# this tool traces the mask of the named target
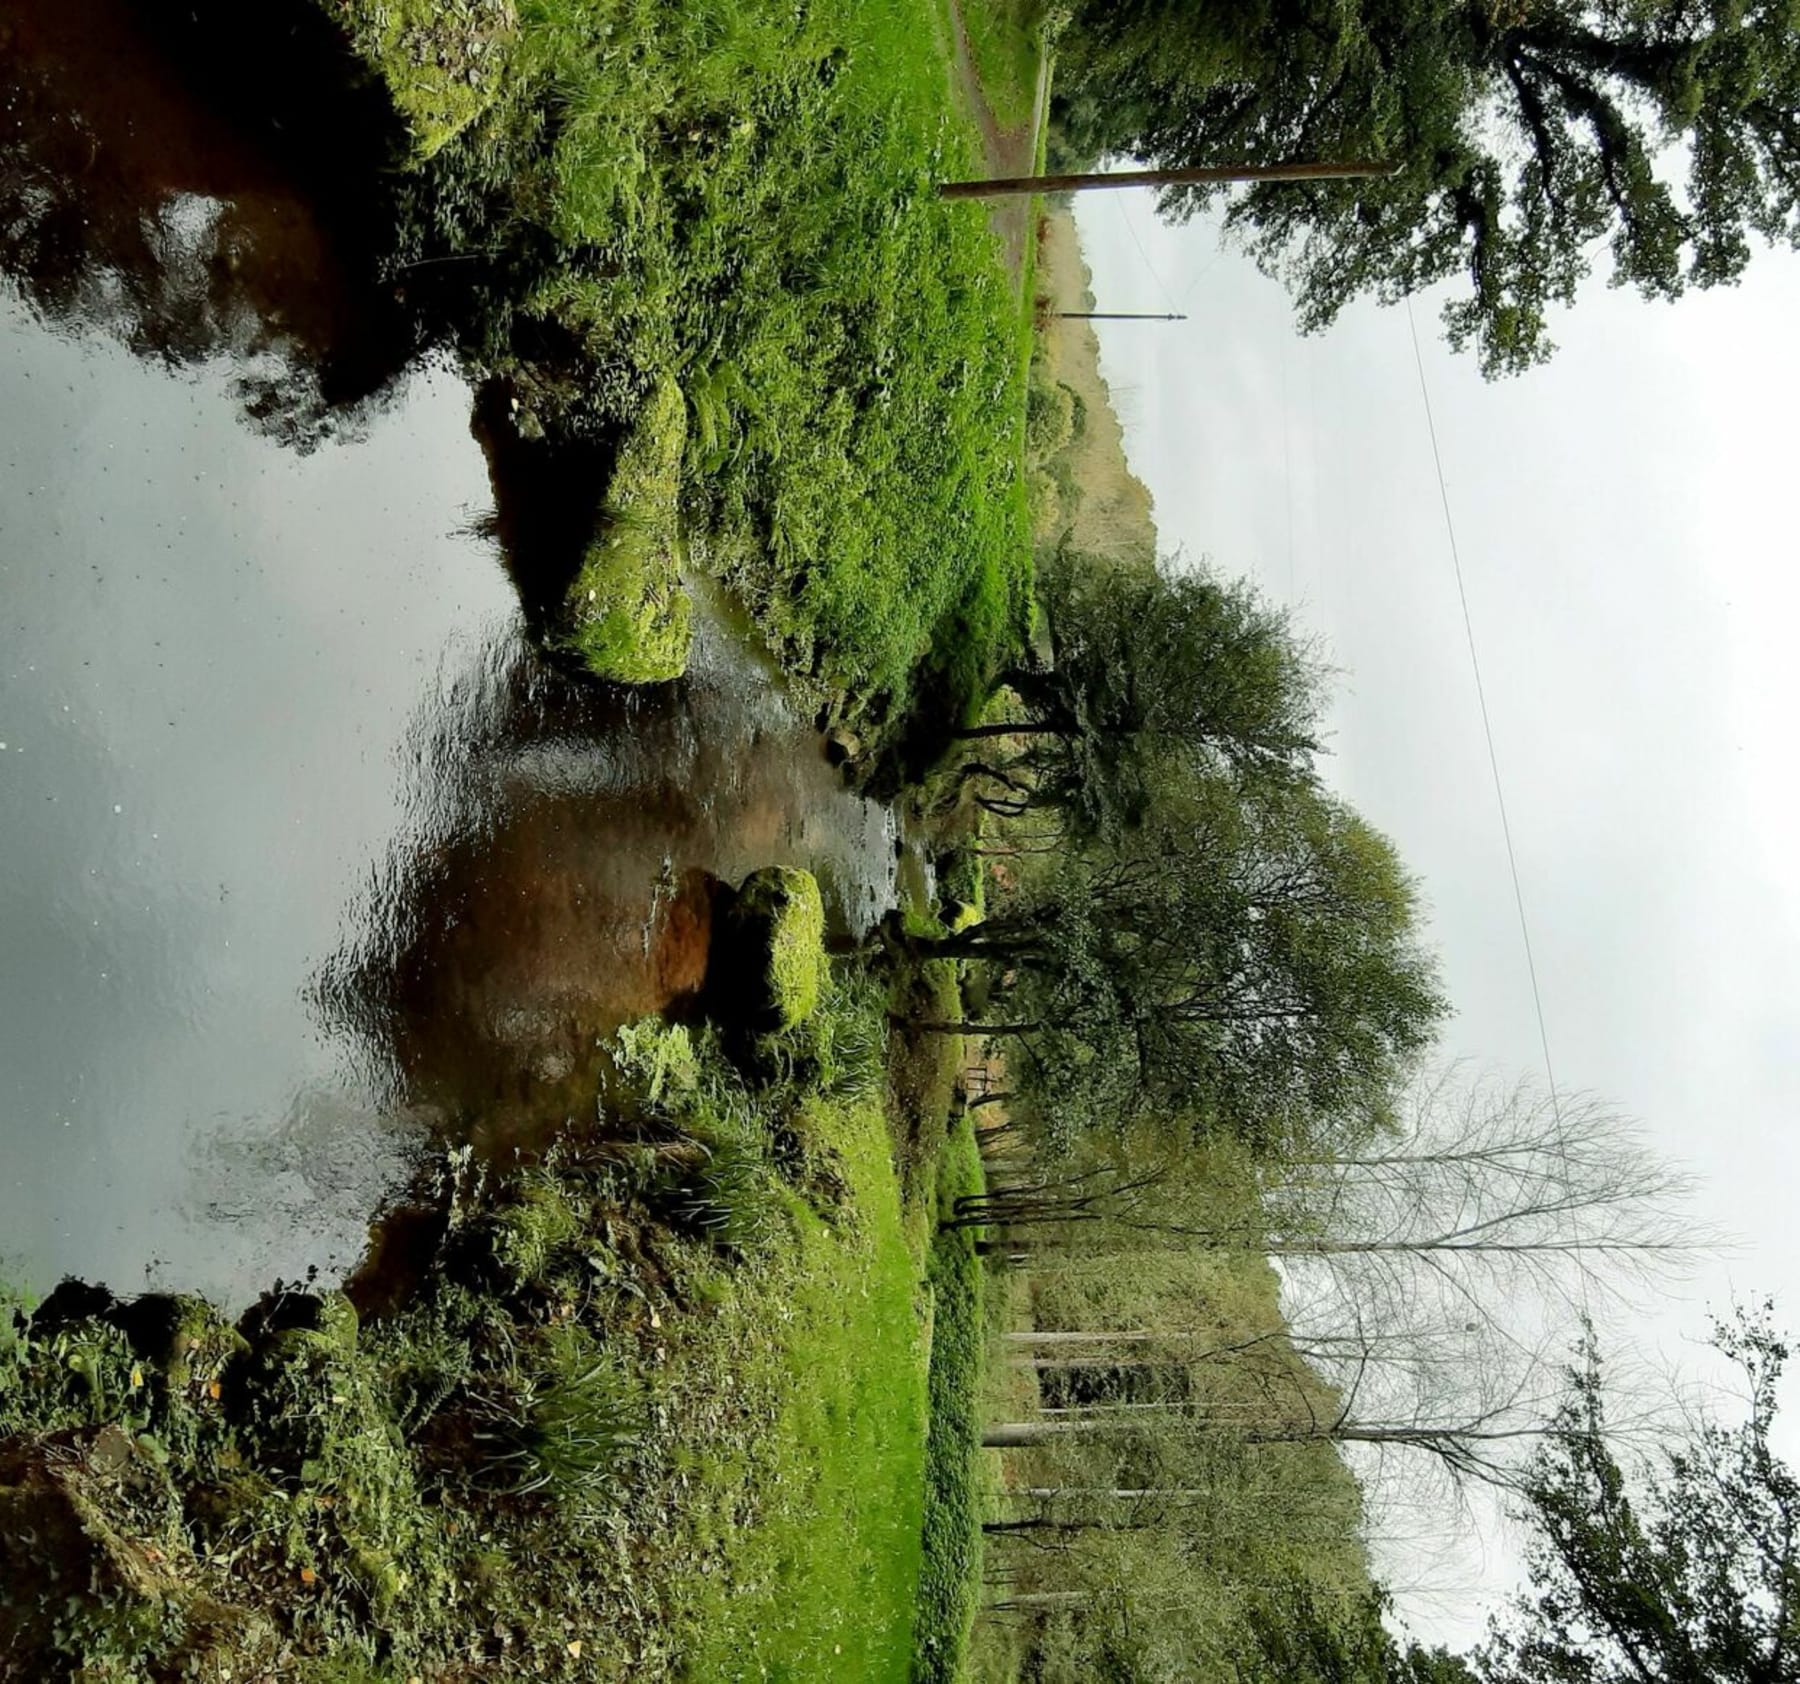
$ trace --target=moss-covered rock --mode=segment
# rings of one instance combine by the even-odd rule
[[[342,23],[357,53],[377,70],[396,111],[410,133],[414,161],[425,161],[489,109],[508,78],[518,33],[515,0],[463,0],[454,8],[433,0],[327,0],[327,8]]]
[[[983,922],[983,913],[980,906],[969,900],[958,899],[949,903],[944,910],[944,922],[950,933],[961,933]]]
[[[219,1378],[228,1364],[247,1350],[246,1341],[204,1300],[189,1295],[147,1294],[120,1306],[110,1317],[125,1333],[136,1355],[161,1373],[169,1386],[179,1389],[198,1384],[204,1386]]]
[[[743,882],[726,920],[727,951],[718,989],[730,1014],[749,1028],[771,1031],[789,1030],[808,1018],[817,1007],[826,975],[823,909],[818,882],[808,871],[770,866],[754,873]]]
[[[687,411],[680,387],[667,379],[655,389],[621,451],[593,541],[569,593],[570,642],[594,673],[613,682],[638,684],[668,681],[685,673],[692,641],[692,601],[681,582],[682,551],[679,516],[682,459],[686,445]]]

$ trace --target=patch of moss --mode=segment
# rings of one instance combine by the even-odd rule
[[[818,1005],[826,974],[823,909],[818,882],[808,871],[770,866],[752,874],[742,884],[731,914],[732,935],[737,948],[738,972],[752,996],[742,1004],[745,1019],[767,1029],[790,1030],[810,1017]]]
[[[435,0],[328,0],[328,7],[343,24],[357,53],[376,69],[411,137],[414,161],[426,161],[488,110],[508,79],[517,32],[517,17],[513,0],[458,0],[454,7]]]
[[[683,675],[692,643],[692,600],[681,584],[682,549],[679,518],[682,462],[687,438],[687,407],[678,383],[666,378],[653,392],[621,450],[595,536],[569,594],[570,640],[594,674],[614,682],[633,684],[664,682]]]

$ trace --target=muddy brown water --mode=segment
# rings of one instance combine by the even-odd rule
[[[435,1132],[501,1143],[590,1106],[599,1042],[622,1018],[689,1000],[703,975],[713,883],[777,861],[818,870],[838,929],[862,932],[893,902],[897,836],[888,810],[851,793],[742,631],[716,604],[705,616],[689,680],[636,694],[605,689],[546,657],[531,636],[499,549],[489,462],[471,429],[472,394],[445,359],[422,358],[384,290],[342,257],[343,223],[252,121],[212,112],[130,7],[96,0],[15,0],[0,21],[0,1277],[36,1290],[71,1272],[129,1291],[153,1282],[241,1303],[277,1277],[344,1273],[364,1246],[368,1222]]]

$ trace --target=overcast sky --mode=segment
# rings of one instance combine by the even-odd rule
[[[1555,328],[1560,351],[1547,368],[1495,385],[1443,344],[1433,304],[1415,307],[1531,928],[1558,1085],[1606,1094],[1706,1179],[1697,1214],[1740,1241],[1661,1308],[1645,1334],[1676,1355],[1733,1296],[1774,1294],[1789,1328],[1800,1328],[1800,1224],[1794,1220],[1796,1075],[1800,1075],[1800,794],[1794,740],[1800,709],[1794,404],[1800,389],[1800,260],[1762,255],[1742,287],[1655,306],[1596,282]],[[1333,781],[1396,842],[1422,880],[1455,1013],[1445,1050],[1522,1072],[1544,1067],[1405,309],[1356,308],[1320,338],[1297,336],[1286,294],[1202,225],[1162,227],[1144,194],[1111,191],[1078,203],[1100,308],[1187,311],[1184,324],[1097,324],[1132,463],[1153,494],[1161,543],[1253,579],[1321,635],[1337,668]],[[1479,1597],[1414,1611],[1415,1619],[1458,1639],[1480,1623]],[[1507,1550],[1469,1546],[1473,1569],[1490,1587],[1505,1579]],[[1783,1449],[1800,1451],[1800,1395],[1790,1395]]]

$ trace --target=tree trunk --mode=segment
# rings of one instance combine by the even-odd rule
[[[1008,1342],[1044,1345],[1096,1344],[1130,1342],[1147,1342],[1160,1336],[1154,1331],[1146,1329],[1116,1331],[1025,1330],[1009,1332],[1004,1337]]]
[[[1073,1608],[1090,1604],[1094,1594],[1087,1591],[1021,1593],[990,1605],[991,1610],[1003,1612],[1030,1609]]]
[[[1088,1420],[1037,1420],[1024,1422],[1003,1422],[990,1425],[985,1432],[982,1441],[983,1448],[998,1449],[1030,1448],[1069,1439],[1073,1436],[1085,1435],[1093,1439],[1111,1436],[1105,1429],[1112,1423],[1098,1423]]]
[[[1399,166],[1380,161],[1308,161],[1261,164],[1247,163],[1167,169],[1043,175],[941,182],[938,193],[946,199],[1044,195],[1062,192],[1113,190],[1139,186],[1208,185],[1237,182],[1304,181],[1393,175]]]
[[[1018,1368],[1031,1368],[1039,1372],[1114,1370],[1123,1373],[1136,1370],[1177,1369],[1181,1365],[1171,1359],[1163,1357],[1130,1359],[1106,1355],[1070,1356],[1050,1356],[1023,1354],[1008,1358],[1010,1366]]]
[[[1040,1031],[1045,1025],[1040,1021],[994,1024],[964,1021],[921,1020],[913,1022],[912,1027],[923,1032],[992,1037],[1019,1037]]]
[[[955,733],[955,740],[976,740],[996,737],[1059,734],[1059,728],[1048,724],[1028,722],[996,722],[963,729]]]

